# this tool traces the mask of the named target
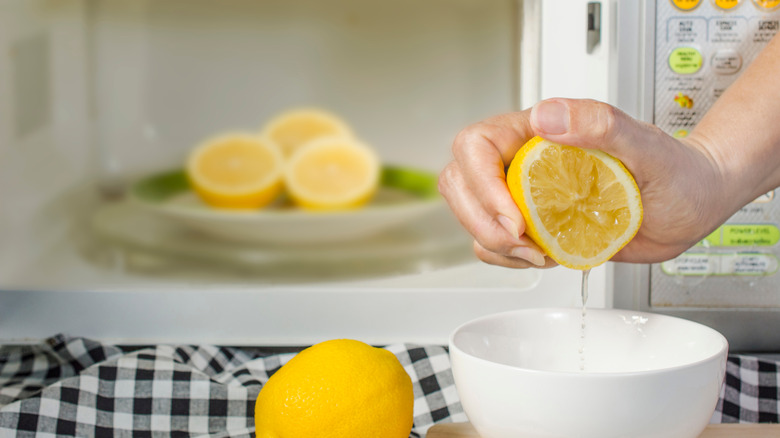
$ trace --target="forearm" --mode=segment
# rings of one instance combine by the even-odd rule
[[[710,155],[724,176],[721,193],[716,194],[727,210],[733,212],[762,194],[780,186],[780,35],[779,33],[717,101],[691,134],[690,140],[702,146]]]

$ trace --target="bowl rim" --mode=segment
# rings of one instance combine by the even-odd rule
[[[665,319],[672,319],[677,320],[700,327],[714,334],[721,342],[720,348],[714,353],[696,361],[674,366],[648,370],[617,372],[560,371],[553,371],[524,368],[500,363],[472,355],[457,346],[455,342],[455,336],[467,326],[491,319],[502,317],[513,314],[530,313],[544,313],[565,311],[570,312],[574,311],[581,312],[582,308],[576,307],[540,307],[538,308],[522,308],[489,314],[464,322],[451,332],[448,343],[451,357],[453,351],[478,362],[500,369],[519,371],[524,373],[549,376],[567,376],[606,379],[634,376],[649,376],[689,368],[693,368],[721,357],[727,358],[729,345],[725,336],[716,330],[704,324],[679,317],[655,313],[639,311],[628,309],[606,308],[588,308],[587,311],[602,312],[627,312],[634,315]]]

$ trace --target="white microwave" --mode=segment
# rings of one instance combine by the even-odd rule
[[[0,343],[31,342],[62,332],[125,344],[172,342],[232,345],[304,345],[336,337],[356,338],[375,344],[398,342],[445,344],[449,334],[459,323],[489,313],[524,307],[580,306],[580,273],[563,268],[544,270],[512,270],[482,264],[471,253],[471,241],[439,198],[427,197],[424,212],[371,234],[322,242],[284,241],[298,229],[327,234],[317,215],[293,224],[273,241],[241,238],[241,230],[222,214],[207,217],[210,229],[230,230],[233,239],[207,232],[138,199],[138,185],[182,168],[187,153],[202,139],[231,130],[256,131],[271,117],[293,107],[316,106],[340,115],[378,154],[386,167],[416,172],[428,187],[449,159],[451,139],[466,125],[495,114],[525,108],[546,96],[586,97],[610,102],[637,118],[653,122],[666,110],[658,88],[697,78],[721,88],[739,74],[718,75],[709,60],[722,47],[736,50],[746,65],[762,41],[755,41],[759,22],[777,22],[779,12],[766,2],[742,0],[734,11],[710,0],[609,1],[559,0],[390,0],[224,0],[1,0],[0,5],[0,307]],[[712,313],[713,307],[706,297],[698,301],[652,302],[653,275],[665,275],[681,286],[670,293],[691,294],[687,286],[704,287],[723,278],[707,273],[694,277],[643,266],[606,265],[590,273],[590,307],[626,306],[668,312]],[[708,58],[700,71],[681,73],[668,69],[671,50],[692,45]],[[766,292],[761,298],[728,302],[715,310],[729,314],[738,309],[774,318],[780,305]],[[739,19],[735,39],[716,43],[709,25],[722,17]],[[372,205],[341,219],[342,229],[362,226]],[[256,211],[246,220],[247,230],[268,226],[269,211]],[[699,86],[696,111],[700,114],[715,95]],[[761,284],[777,283],[771,268],[749,277]],[[669,27],[692,21],[691,32]],[[768,261],[777,250],[771,246],[762,249]],[[384,211],[404,217],[403,206]]]

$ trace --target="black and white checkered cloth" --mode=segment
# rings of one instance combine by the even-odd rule
[[[751,356],[737,355],[730,355],[728,359],[725,381],[721,391],[721,396],[712,419],[714,423],[780,423],[780,360],[773,360]]]
[[[9,346],[0,348],[0,436],[37,437],[73,436],[86,437],[254,437],[254,402],[262,386],[272,374],[293,357],[295,353],[265,355],[248,349],[208,346],[158,346],[127,352],[117,347],[88,340],[58,335],[37,346]],[[384,347],[396,355],[414,382],[414,426],[411,436],[421,438],[436,421],[466,421],[454,385],[447,351],[441,347],[398,344]]]
[[[72,338],[60,335],[36,346],[9,346],[0,348],[0,436],[37,437],[73,436],[160,437],[253,437],[254,401],[264,382],[296,353],[267,354],[257,350],[209,346],[158,346],[130,351],[81,338]],[[397,356],[413,380],[415,396],[413,437],[422,438],[432,425],[439,422],[466,421],[454,385],[447,351],[441,346],[398,345],[385,347]],[[780,362],[749,356],[733,355],[729,357],[726,381],[712,422],[780,422]]]

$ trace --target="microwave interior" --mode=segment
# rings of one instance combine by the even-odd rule
[[[368,236],[309,242],[305,239],[267,241],[218,238],[139,204],[133,192],[138,184],[151,176],[182,169],[192,148],[209,138],[231,132],[259,133],[265,123],[286,110],[317,107],[339,116],[378,154],[383,166],[408,169],[433,179],[450,159],[450,146],[459,129],[484,117],[518,108],[518,4],[511,0],[402,0],[390,2],[355,0],[269,0],[132,0],[3,0],[0,7],[0,200],[0,290],[74,290],[160,288],[175,284],[246,286],[313,284],[414,275],[474,261],[470,241],[441,200],[423,214]],[[229,219],[216,226],[231,227]]]

